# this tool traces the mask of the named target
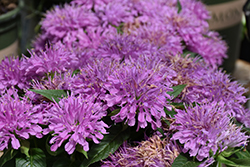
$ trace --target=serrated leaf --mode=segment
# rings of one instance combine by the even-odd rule
[[[53,101],[53,99],[58,103],[62,97],[66,97],[67,95],[67,93],[63,90],[43,90],[35,89],[37,90],[33,89],[30,89],[30,91],[32,91],[45,97],[52,101]]]
[[[181,153],[174,161],[172,165],[172,167],[196,167],[202,163],[203,162],[194,161],[185,156],[185,154]]]
[[[99,144],[94,144],[90,149],[88,153],[88,159],[86,159],[82,162],[81,167],[87,167],[91,164],[106,158],[111,154],[115,152],[123,142],[129,138],[130,134],[128,127],[126,130],[122,130],[123,128],[122,126],[118,125],[111,127],[110,130],[109,134],[106,134]]]
[[[187,85],[178,85],[173,87],[172,86],[173,91],[167,92],[173,99],[177,97],[182,91],[186,86]]]
[[[3,154],[2,156],[1,154],[0,161],[0,166],[3,166],[6,162],[10,160],[17,154],[17,150],[15,150],[11,148],[10,148],[6,150],[5,150]]]
[[[30,149],[30,156],[25,158],[16,158],[16,167],[46,167],[46,157],[42,150],[38,148],[34,148]]]

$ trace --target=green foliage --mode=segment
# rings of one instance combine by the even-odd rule
[[[17,153],[18,151],[11,148],[8,149],[4,151],[4,153],[0,158],[0,165],[1,167],[8,161],[14,158],[14,157]]]
[[[31,148],[30,151],[29,157],[26,156],[25,158],[16,158],[16,166],[19,167],[46,167],[46,157],[44,153],[41,149],[37,148]]]
[[[182,8],[181,4],[179,0],[177,0],[178,13],[180,13],[182,9]]]
[[[167,92],[173,99],[177,97],[183,90],[186,86],[187,85],[178,85],[173,87],[172,86],[173,91]]]
[[[38,90],[30,89],[30,91],[32,91],[43,96],[52,101],[54,101],[54,99],[57,103],[59,102],[61,98],[66,97],[67,97],[67,93],[63,90]]]
[[[29,154],[30,146],[30,142],[27,140],[22,140],[20,141],[21,143],[21,148],[20,146],[21,152],[21,153],[25,154],[28,158],[30,155]]]
[[[189,157],[189,154],[185,154],[181,153],[174,161],[172,165],[172,167],[196,167],[202,163],[203,162],[200,162],[193,160]]]
[[[177,112],[173,109],[170,111],[166,109],[168,108],[164,107],[164,109],[165,113],[173,118],[176,113],[177,115]]]
[[[82,162],[81,167],[87,167],[92,164],[96,162],[106,158],[111,154],[115,152],[123,142],[129,138],[130,134],[130,129],[128,128],[124,128],[120,125],[115,125],[110,128],[109,134],[106,134],[99,144],[93,144],[90,148],[89,152],[88,153],[88,159],[86,159]]]
[[[119,108],[114,110],[109,114],[107,115],[109,116],[113,116],[119,113],[121,109],[122,108]]]

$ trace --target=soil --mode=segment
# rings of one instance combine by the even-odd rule
[[[0,15],[7,13],[7,12],[12,10],[16,8],[18,4],[18,0],[0,0]]]

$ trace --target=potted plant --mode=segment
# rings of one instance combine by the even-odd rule
[[[236,61],[239,57],[240,53],[240,46],[242,38],[242,31],[243,25],[242,26],[243,7],[244,3],[245,5],[246,0],[202,0],[207,6],[207,8],[210,12],[211,17],[209,21],[209,27],[211,30],[218,31],[229,46],[227,54],[228,54],[228,58],[225,59],[223,64],[222,66],[227,72],[232,73],[234,70],[235,65]]]
[[[221,69],[217,69],[226,53],[225,42],[222,41],[217,33],[209,31],[207,22],[208,12],[203,4],[199,1],[192,0],[146,1],[126,1],[122,0],[110,1],[87,1],[75,0],[68,4],[55,7],[47,12],[41,23],[41,33],[34,44],[34,49],[29,51],[30,55],[17,58],[4,59],[0,65],[0,127],[0,150],[4,151],[0,159],[0,166],[39,166],[43,167],[76,166],[84,167],[93,166],[171,166],[176,167],[185,166],[200,167],[228,165],[228,166],[249,165],[250,155],[246,147],[249,141],[250,111],[243,106],[247,99],[244,95],[246,90]]]
[[[18,29],[19,13],[20,9],[17,1],[9,0],[11,1],[1,1],[0,5],[1,9],[0,18],[0,54],[1,60],[6,56],[10,56],[15,55],[15,57],[18,53]]]

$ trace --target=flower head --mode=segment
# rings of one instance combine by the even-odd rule
[[[70,69],[74,69],[79,66],[78,65],[78,59],[77,55],[67,49],[61,47],[61,45],[53,45],[51,46],[46,48],[45,50],[37,52],[37,53],[30,51],[31,57],[29,58],[25,61],[25,65],[23,66],[23,70],[25,70],[25,75],[28,76],[32,76],[32,78],[36,78],[42,76],[47,73],[60,72],[64,72]]]
[[[28,79],[25,75],[25,71],[23,68],[24,64],[24,60],[22,59],[20,60],[17,56],[16,58],[12,57],[6,57],[1,61],[0,68],[0,87],[1,91],[3,89],[9,88],[13,86],[17,86],[22,89],[28,87]]]
[[[20,145],[19,139],[29,139],[30,135],[35,136],[38,138],[42,138],[42,128],[38,125],[39,121],[42,117],[42,114],[38,112],[37,107],[34,107],[24,96],[21,100],[17,93],[17,90],[13,89],[10,89],[6,91],[6,93],[1,95],[0,102],[0,150],[3,150],[8,147],[9,142],[11,141],[11,144],[14,149],[19,149]]]
[[[103,167],[116,167],[133,166],[142,167],[146,166],[155,167],[171,167],[172,164],[175,158],[179,155],[180,151],[179,147],[174,143],[170,141],[166,138],[162,140],[161,140],[159,136],[155,135],[145,141],[140,142],[138,146],[134,147],[129,146],[125,144],[116,152],[107,159],[102,166]]]
[[[240,147],[242,144],[245,145],[249,137],[241,132],[241,128],[231,123],[229,115],[231,113],[226,110],[225,103],[212,102],[212,103],[197,105],[194,107],[189,106],[184,110],[178,110],[177,114],[175,115],[176,121],[171,125],[171,129],[178,131],[172,135],[172,140],[179,140],[180,143],[184,145],[183,152],[185,153],[189,151],[190,156],[195,156],[200,161],[210,156],[209,153],[211,149],[214,154],[218,152],[219,153],[230,147]]]
[[[73,153],[77,144],[83,147],[83,150],[88,151],[89,149],[89,145],[86,138],[91,139],[96,143],[99,143],[98,139],[102,140],[103,134],[107,133],[105,128],[109,127],[100,119],[107,114],[103,111],[102,106],[98,103],[94,103],[94,101],[90,101],[85,99],[81,96],[75,97],[71,95],[67,98],[62,99],[57,105],[57,103],[53,104],[51,108],[47,112],[46,117],[47,115],[49,125],[47,130],[53,132],[53,136],[50,141],[52,151],[56,151],[58,147],[60,147],[63,142],[66,141],[65,148],[69,155]]]
[[[157,60],[157,59],[145,57],[142,57],[134,61],[131,58],[131,62],[119,64],[119,63],[114,64],[115,68],[112,69],[112,73],[110,73],[107,81],[104,85],[104,87],[109,93],[105,97],[108,107],[117,106],[120,108],[120,112],[110,118],[116,121],[114,122],[119,122],[123,121],[127,122],[129,126],[134,126],[136,122],[136,118],[138,115],[138,128],[145,128],[147,125],[147,123],[151,123],[152,128],[155,129],[161,125],[161,116],[165,117],[164,106],[170,107],[167,103],[166,98],[171,99],[170,95],[167,94],[168,91],[172,91],[172,84],[171,78],[175,77],[175,72],[170,68],[166,66],[162,63],[161,59]]]

